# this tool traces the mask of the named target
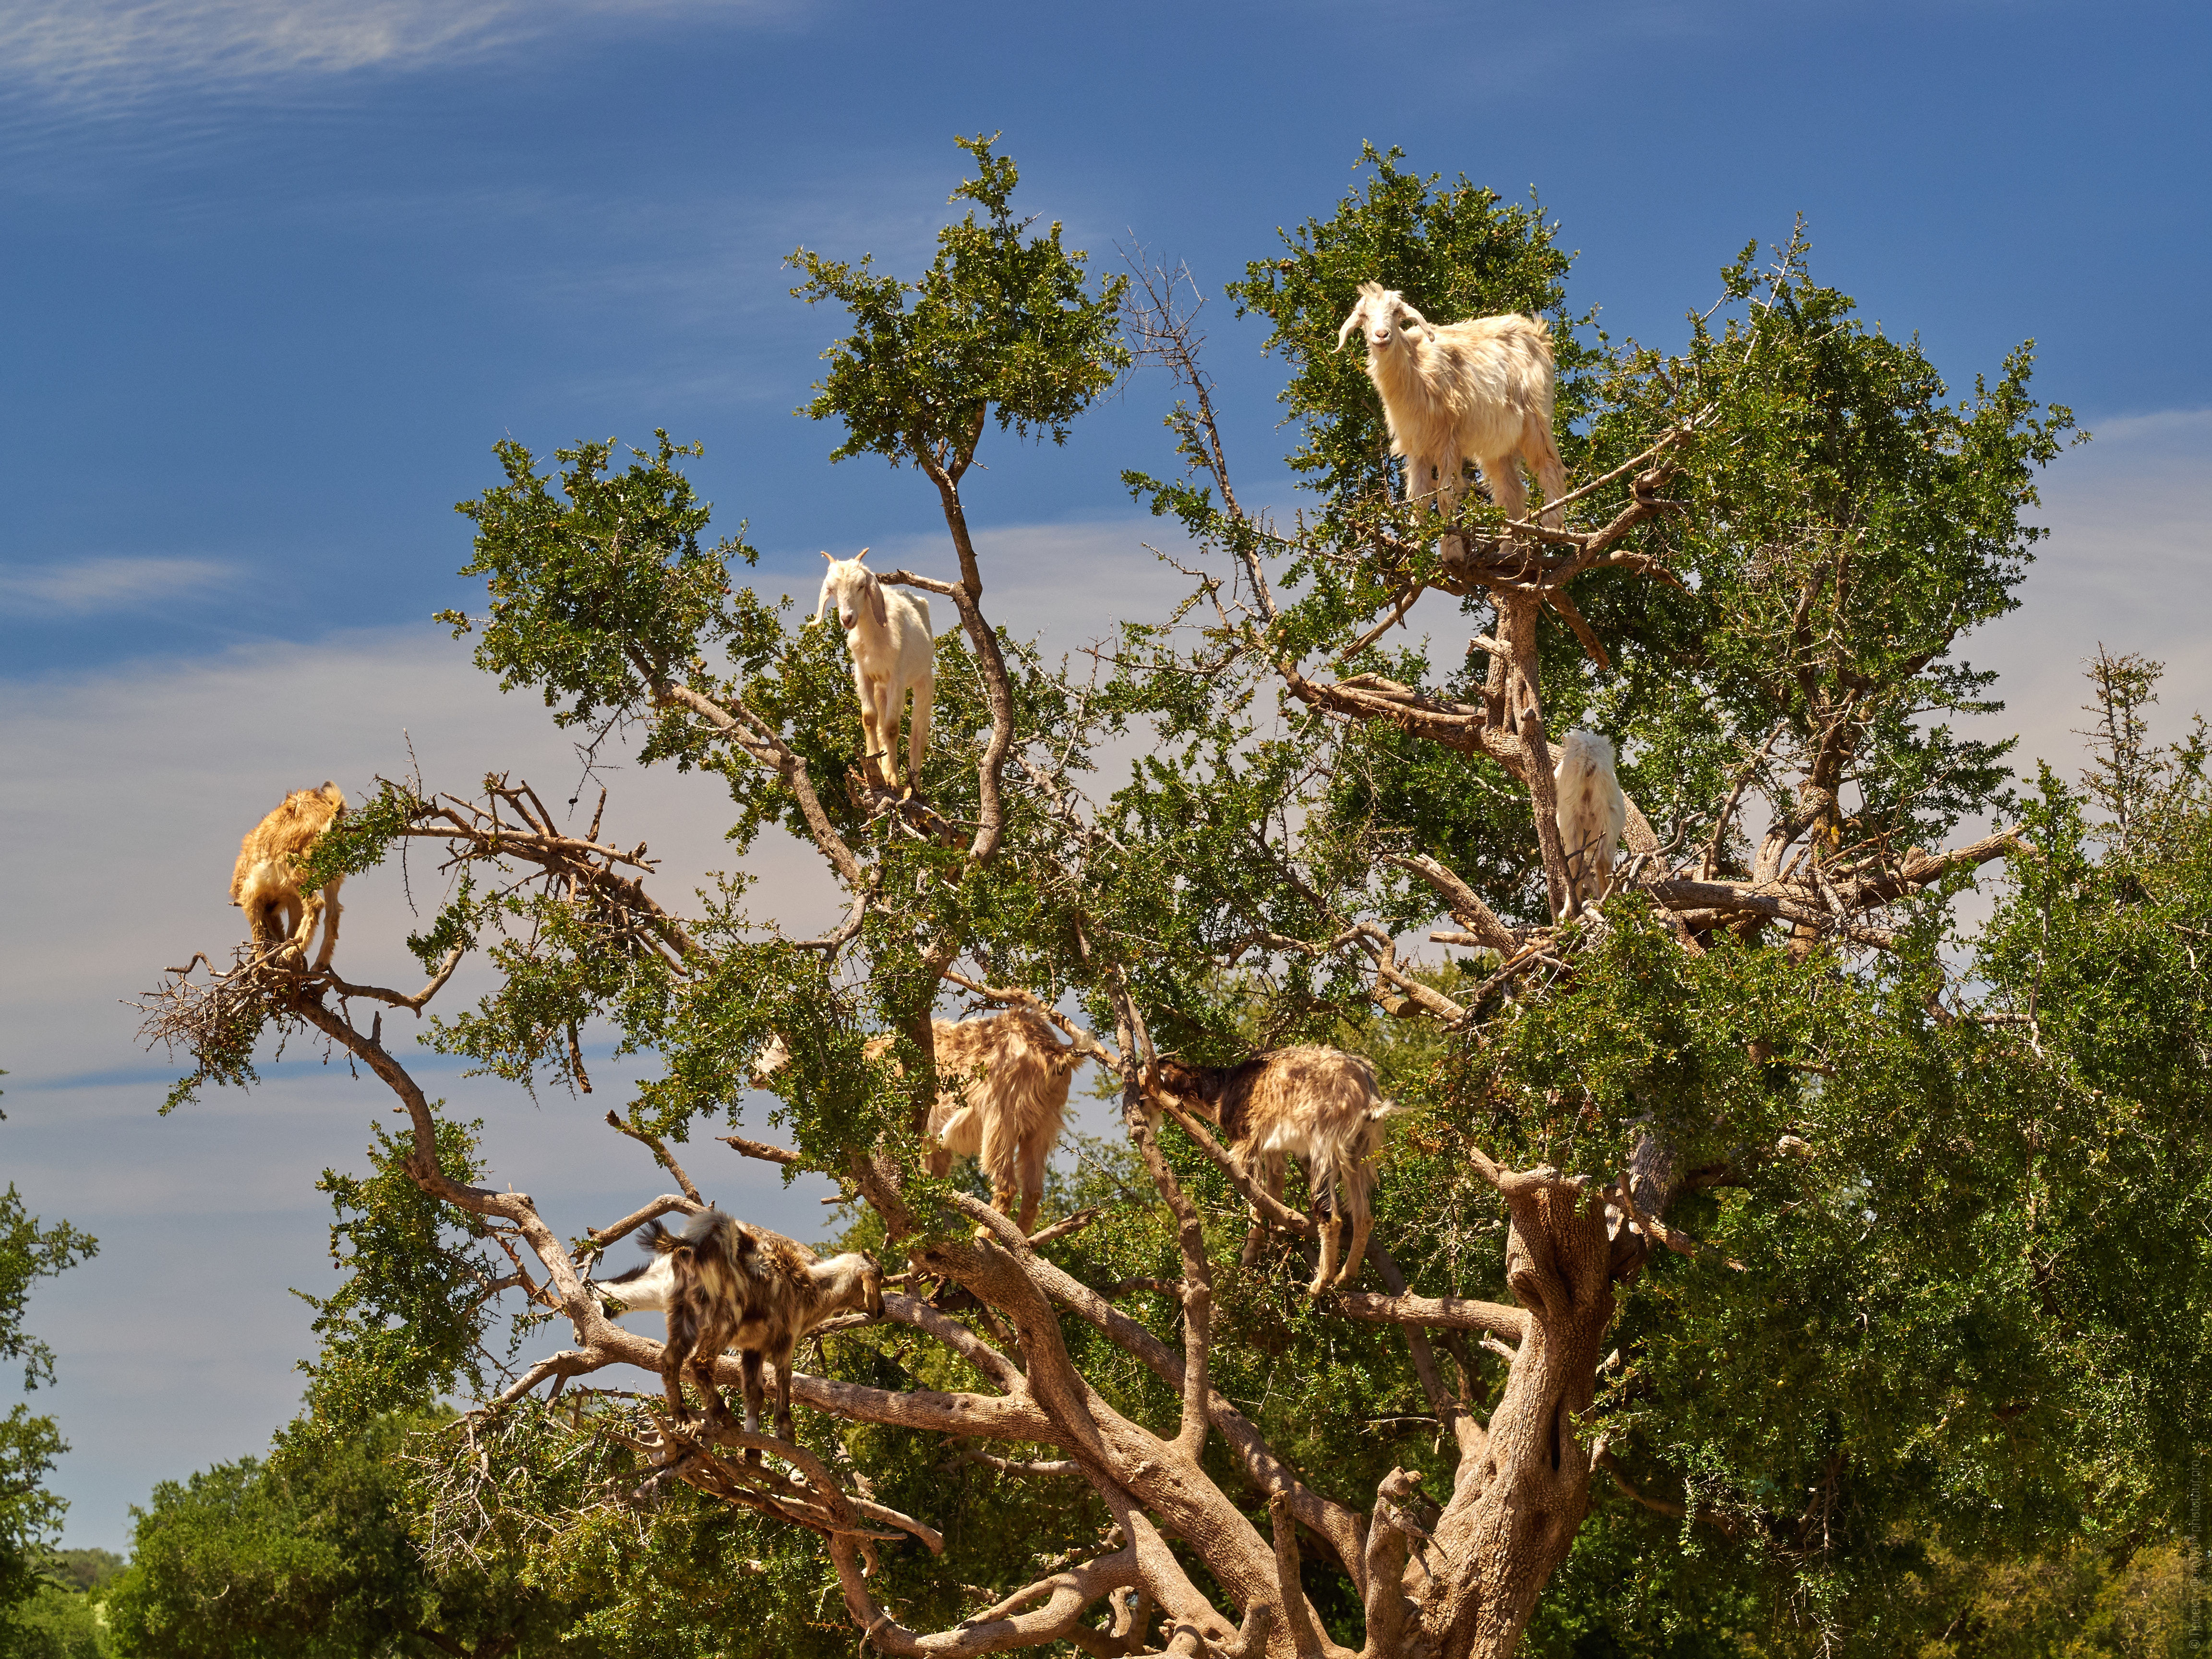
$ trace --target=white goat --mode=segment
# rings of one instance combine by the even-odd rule
[[[1626,800],[1616,776],[1614,750],[1609,738],[1579,728],[1566,734],[1553,775],[1556,821],[1569,871],[1569,891],[1562,921],[1572,916],[1582,906],[1600,901],[1609,889],[1612,867],[1626,817]]]
[[[1263,1053],[1231,1067],[1200,1067],[1162,1058],[1144,1076],[1145,1091],[1221,1126],[1237,1167],[1272,1198],[1281,1200],[1286,1157],[1306,1158],[1309,1189],[1322,1219],[1320,1260],[1309,1294],[1354,1284],[1363,1261],[1371,1222],[1371,1193],[1382,1142],[1382,1121],[1397,1109],[1380,1094],[1370,1060],[1330,1047],[1291,1047]],[[1256,1261],[1264,1231],[1256,1212],[1240,1259],[1249,1267]],[[1339,1255],[1347,1221],[1351,1231],[1349,1249]]]
[[[1467,459],[1477,461],[1493,499],[1510,520],[1522,520],[1528,498],[1518,463],[1526,460],[1551,501],[1565,492],[1565,477],[1552,431],[1556,382],[1549,328],[1540,318],[1513,313],[1434,326],[1395,291],[1366,282],[1338,335],[1340,350],[1355,329],[1363,329],[1368,349],[1368,371],[1382,399],[1395,453],[1407,459],[1408,499],[1436,492],[1448,516],[1462,497],[1462,467]],[[1564,515],[1547,505],[1543,523],[1559,527]]]
[[[663,1361],[664,1386],[680,1419],[689,1414],[681,1390],[682,1375],[690,1370],[709,1425],[726,1425],[729,1416],[712,1379],[715,1359],[728,1346],[738,1350],[746,1432],[757,1433],[763,1395],[762,1364],[773,1364],[777,1375],[776,1437],[791,1441],[791,1358],[799,1340],[838,1311],[859,1308],[876,1318],[882,1315],[882,1270],[870,1255],[855,1251],[823,1261],[794,1241],[742,1222],[712,1206],[693,1217],[679,1234],[650,1220],[642,1241],[654,1254],[653,1261],[601,1285],[630,1310],[659,1307],[666,1314],[667,1336]]]
[[[900,718],[911,690],[914,701],[908,749],[907,796],[914,794],[928,745],[933,681],[933,641],[927,599],[902,589],[887,592],[874,573],[860,564],[869,550],[864,547],[853,559],[841,561],[822,553],[829,566],[820,592],[815,621],[820,621],[836,598],[839,623],[846,633],[861,714],[868,775],[887,788],[896,787],[896,751]]]

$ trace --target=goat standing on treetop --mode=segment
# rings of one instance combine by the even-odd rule
[[[344,793],[332,781],[319,788],[292,791],[243,838],[230,885],[230,902],[245,909],[253,945],[264,951],[279,939],[289,939],[290,953],[303,960],[319,919],[325,933],[314,965],[318,972],[328,967],[337,935],[341,908],[337,898],[343,878],[333,875],[314,891],[302,894],[298,884],[298,863],[346,807]]]
[[[679,1235],[648,1220],[642,1242],[657,1259],[604,1284],[626,1287],[613,1292],[630,1308],[659,1306],[665,1310],[667,1333],[663,1358],[664,1386],[679,1421],[688,1417],[680,1380],[688,1369],[699,1392],[707,1424],[726,1427],[730,1417],[713,1380],[715,1360],[726,1346],[738,1349],[747,1433],[757,1433],[763,1395],[763,1361],[775,1364],[777,1376],[776,1437],[793,1439],[790,1395],[792,1356],[799,1340],[836,1313],[858,1308],[878,1318],[883,1311],[881,1269],[870,1255],[855,1251],[823,1261],[793,1240],[739,1221],[712,1206],[692,1218]]]
[[[1519,465],[1525,459],[1550,502],[1565,492],[1565,477],[1553,433],[1555,388],[1554,361],[1548,327],[1541,319],[1516,313],[1434,326],[1395,291],[1371,282],[1360,284],[1358,300],[1338,331],[1339,349],[1357,328],[1367,342],[1369,374],[1382,399],[1395,453],[1406,459],[1408,499],[1435,492],[1447,517],[1455,512],[1462,496],[1462,469],[1465,459],[1475,459],[1495,503],[1512,520],[1522,520],[1528,499]],[[1559,528],[1564,515],[1547,505],[1542,523]]]
[[[1266,1052],[1231,1067],[1203,1067],[1162,1058],[1146,1074],[1145,1091],[1221,1126],[1237,1168],[1270,1197],[1281,1200],[1286,1157],[1306,1158],[1310,1194],[1322,1218],[1320,1259],[1310,1295],[1355,1283],[1364,1255],[1371,1219],[1371,1193],[1382,1142],[1382,1121],[1397,1109],[1380,1094],[1370,1060],[1330,1047],[1291,1047]],[[1265,1228],[1256,1211],[1240,1260],[1249,1268],[1257,1258]],[[1347,1222],[1352,1234],[1348,1250],[1339,1253]]]
[[[864,548],[850,560],[836,560],[823,550],[829,566],[820,592],[815,621],[820,621],[834,599],[852,658],[855,687],[861,714],[867,774],[886,789],[897,787],[896,758],[900,717],[911,690],[914,713],[908,738],[906,794],[910,798],[918,787],[921,764],[928,747],[933,682],[933,641],[927,599],[902,589],[887,592],[877,575],[860,563],[870,550]]]

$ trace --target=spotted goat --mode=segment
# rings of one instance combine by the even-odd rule
[[[681,1382],[688,1371],[701,1398],[705,1422],[715,1429],[732,1425],[729,1413],[714,1382],[714,1366],[721,1352],[734,1346],[739,1357],[746,1433],[757,1433],[764,1392],[762,1366],[773,1364],[777,1380],[775,1437],[792,1441],[791,1363],[797,1343],[835,1314],[858,1309],[874,1319],[883,1315],[882,1268],[864,1251],[821,1260],[798,1243],[711,1207],[693,1216],[679,1232],[650,1220],[641,1240],[654,1259],[601,1285],[629,1309],[661,1308],[667,1329],[662,1369],[665,1393],[679,1420],[690,1418]]]

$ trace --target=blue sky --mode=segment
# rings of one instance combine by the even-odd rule
[[[828,465],[834,434],[793,416],[837,322],[787,297],[793,246],[917,268],[961,169],[954,133],[1000,131],[1024,176],[1018,198],[1106,264],[1130,237],[1189,263],[1211,292],[1346,191],[1364,139],[1517,197],[1534,184],[1577,260],[1569,296],[1613,331],[1671,344],[1737,248],[1808,216],[1816,269],[1894,332],[1917,331],[1957,392],[2033,335],[2040,395],[2071,404],[2100,437],[2049,477],[2050,543],[2023,611],[1979,641],[2033,750],[2066,758],[2078,661],[2099,640],[2168,658],[2165,724],[2212,702],[2203,635],[2211,354],[2192,318],[2208,287],[2205,9],[2035,5],[1122,6],[1108,9],[376,0],[9,0],[0,7],[0,440],[1,823],[53,855],[0,884],[13,963],[0,968],[0,1061],[9,1077],[0,1164],[37,1208],[99,1231],[103,1256],[34,1301],[33,1323],[60,1348],[70,1541],[118,1547],[150,1482],[257,1449],[295,1401],[307,1314],[284,1290],[325,1281],[318,1172],[355,1162],[376,1101],[296,1054],[265,1094],[157,1121],[160,1083],[115,1001],[236,924],[221,900],[237,836],[283,789],[335,776],[356,789],[416,749],[457,783],[497,765],[559,772],[567,751],[532,711],[479,684],[428,613],[466,600],[466,526],[450,508],[494,480],[491,443],[672,434],[707,446],[694,471],[726,531],[748,518],[770,586],[811,598],[819,548],[890,547],[922,568],[945,558],[931,491],[872,459]],[[1008,617],[1073,645],[1160,588],[1118,471],[1166,465],[1163,385],[1138,377],[1055,451],[990,441],[968,494]],[[453,1102],[510,1128],[511,1177],[587,1222],[658,1177],[598,1144],[588,1114],[441,1078]],[[1287,500],[1272,364],[1217,300],[1209,353],[1247,488]],[[716,861],[713,805],[672,779],[635,779],[620,804],[641,827],[672,821],[676,888]],[[359,967],[397,957],[400,900],[370,876],[348,894],[347,947]],[[811,1200],[724,1176],[763,1218],[815,1231]],[[823,895],[790,860],[795,913]]]

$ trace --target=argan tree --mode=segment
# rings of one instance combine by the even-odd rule
[[[741,866],[702,907],[655,892],[647,842],[602,794],[586,824],[503,776],[470,798],[387,781],[316,854],[327,875],[428,842],[453,885],[414,945],[431,980],[411,994],[253,958],[155,994],[153,1030],[192,1044],[195,1086],[249,1082],[259,1039],[304,1027],[373,1073],[409,1119],[349,1194],[350,1279],[323,1310],[315,1409],[335,1423],[450,1389],[477,1400],[423,1478],[426,1546],[617,1585],[641,1638],[718,1648],[956,1656],[1059,1644],[1091,1654],[1496,1656],[1594,1629],[1808,1651],[1892,1651],[1902,1583],[1939,1537],[1949,1567],[2094,1526],[2143,1536],[2169,1522],[2205,1420],[2206,1184],[2203,793],[2185,755],[2161,773],[2166,835],[2106,844],[2056,780],[2024,806],[1996,746],[1948,724],[1996,706],[1960,641],[2013,606],[2038,533],[2021,519],[2072,421],[2030,400],[2027,349],[1954,403],[1925,357],[1812,279],[1802,237],[1763,266],[1747,248],[1676,352],[1611,340],[1564,309],[1568,261],[1542,213],[1368,155],[1369,183],[1229,286],[1238,311],[1264,319],[1310,501],[1285,515],[1239,494],[1183,271],[1103,281],[1012,209],[1013,166],[977,139],[964,214],[914,282],[799,252],[797,295],[848,313],[807,414],[843,432],[836,456],[915,469],[941,505],[958,576],[884,575],[951,603],[961,625],[939,643],[939,739],[912,802],[869,787],[840,641],[732,581],[750,548],[715,544],[667,438],[619,470],[609,447],[499,451],[505,480],[467,504],[487,608],[447,617],[504,687],[539,691],[555,720],[726,787],[738,860],[774,824],[813,845],[848,897],[841,923],[805,939],[751,911]],[[592,1277],[602,1254],[649,1220],[703,1205],[677,1150],[718,1122],[735,1153],[832,1177],[895,1279],[880,1326],[846,1319],[801,1359],[799,1443],[686,1427],[658,1401],[659,1343],[614,1323]],[[1174,473],[1125,475],[1137,498],[1186,532],[1189,599],[1059,667],[995,624],[963,494],[991,432],[1054,441],[1130,368],[1133,398],[1171,376]],[[1335,331],[1361,281],[1380,277],[1435,318],[1545,312],[1559,349],[1564,529],[1509,521],[1473,490],[1449,526],[1406,497],[1370,386]],[[1297,1041],[1372,1054],[1397,1104],[1362,1288],[1307,1300],[1312,1217],[1256,1189],[1210,1128],[1147,1094],[1157,1056],[1214,1064]],[[650,1150],[678,1188],[568,1239],[526,1194],[482,1186],[473,1130],[440,1115],[381,1033],[377,1003],[421,1009],[476,951],[498,985],[424,1040],[517,1085],[587,1085],[578,1033],[593,1023],[653,1064],[614,1127]],[[1120,1102],[1127,1142],[1091,1143],[1034,1237],[925,1164],[920,1126],[939,1084],[929,1016],[1013,1005],[1045,1012]],[[1613,894],[1571,924],[1550,785],[1559,734],[1581,725],[1614,738],[1631,807]],[[619,1589],[673,1515],[732,1565]],[[1468,619],[1469,643],[1432,659],[1393,627],[1431,594]],[[768,1126],[740,1121],[764,1048],[781,1039]],[[1998,898],[1977,931],[1954,908],[1979,875]],[[1274,1243],[1237,1266],[1248,1206]],[[1142,751],[1122,777],[1093,762],[1109,742]],[[514,1358],[485,1358],[504,1310]]]

